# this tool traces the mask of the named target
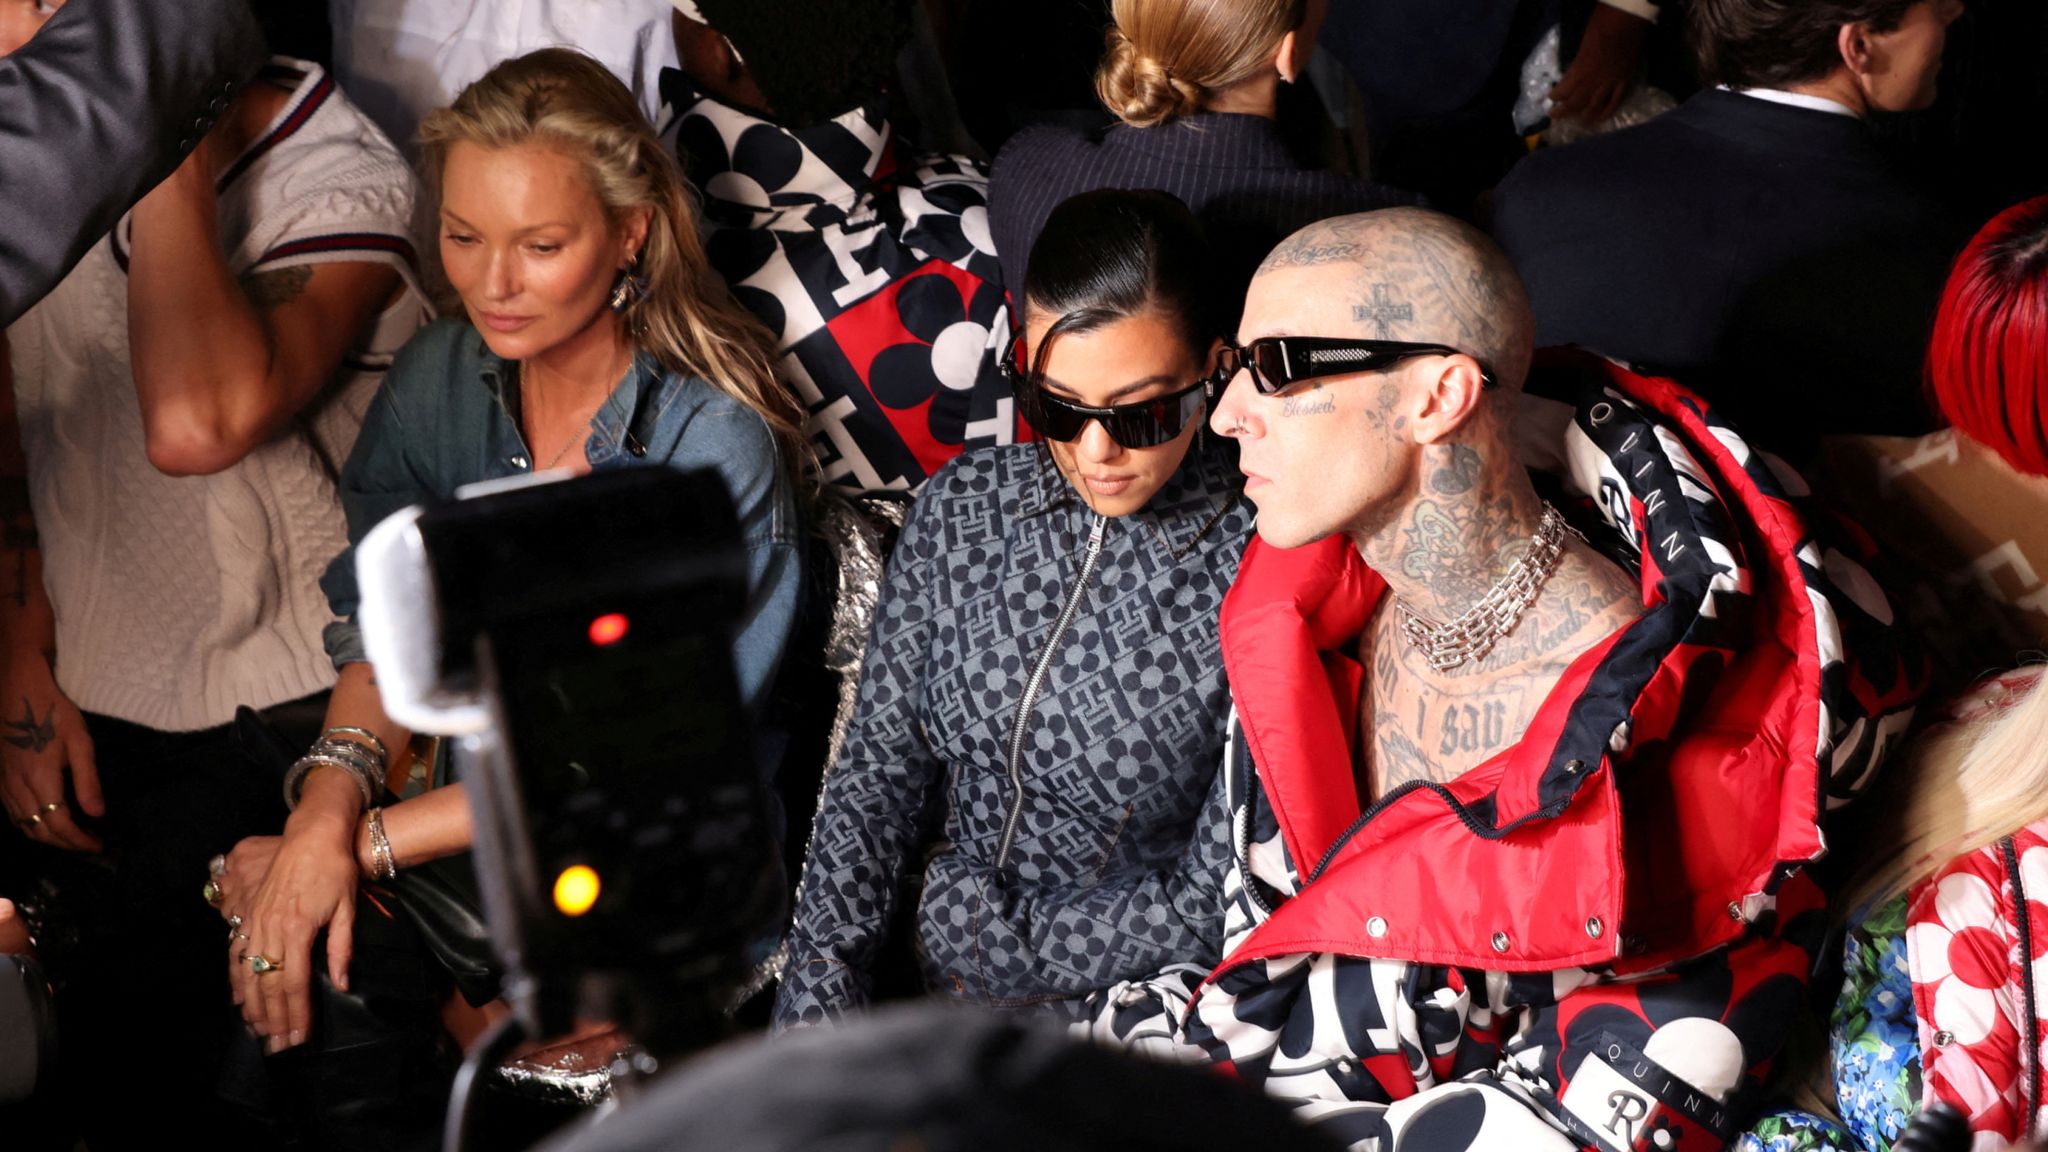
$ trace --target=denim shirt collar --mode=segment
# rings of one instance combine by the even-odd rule
[[[644,457],[656,421],[677,392],[668,373],[648,351],[636,350],[630,367],[592,418],[585,453],[593,470],[615,465],[627,458]],[[478,334],[479,378],[517,429],[521,426],[521,401],[518,365],[493,353]]]

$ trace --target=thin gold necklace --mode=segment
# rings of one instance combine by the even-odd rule
[[[608,390],[591,407],[563,445],[544,466],[538,467],[534,471],[546,471],[555,468],[574,447],[588,439],[591,422],[610,395]],[[519,365],[519,382],[522,394],[522,411],[532,412],[532,406],[526,399],[526,385],[528,377],[523,360]],[[626,359],[629,368],[633,362],[630,351]]]

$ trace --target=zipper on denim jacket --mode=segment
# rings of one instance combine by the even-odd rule
[[[1107,518],[1099,514],[1095,518],[1077,577],[1027,682],[1016,713],[1009,745],[1008,772],[1012,793],[1012,803],[1006,818],[995,863],[998,872],[1006,871],[1023,808],[1023,747],[1027,725],[1042,689],[1051,662],[1065,633],[1071,625],[1104,546]]]

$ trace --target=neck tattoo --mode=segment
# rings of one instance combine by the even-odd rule
[[[1395,602],[1401,634],[1411,645],[1421,651],[1434,671],[1445,672],[1483,658],[1499,640],[1510,633],[1536,598],[1561,559],[1567,525],[1561,514],[1546,502],[1543,517],[1527,551],[1483,597],[1452,621],[1442,624],[1418,613],[1397,596]]]

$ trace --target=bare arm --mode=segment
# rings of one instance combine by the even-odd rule
[[[259,271],[240,283],[229,270],[218,234],[211,139],[135,207],[128,298],[133,371],[152,465],[170,475],[208,474],[227,468],[272,437],[325,386],[348,351],[402,286],[398,273],[389,267],[360,261]]]
[[[400,869],[468,851],[473,844],[473,827],[465,784],[452,783],[384,809],[381,821],[396,864]],[[374,861],[365,821],[358,830],[355,847],[358,866],[365,876],[374,874]]]
[[[64,787],[68,772],[79,809],[94,818],[104,814],[92,746],[81,715],[55,683],[55,614],[43,583],[41,554],[31,506],[8,345],[0,333],[0,798],[8,815],[32,840],[76,851],[98,851],[99,840],[79,826]]]
[[[312,947],[320,930],[327,930],[326,969],[335,986],[346,989],[358,879],[355,847],[364,806],[360,788],[343,770],[323,766],[306,773],[298,805],[286,822],[283,836],[245,910],[233,901],[247,939],[230,941],[231,973],[245,1019],[267,1038],[272,1052],[302,1042],[310,1023],[310,979],[315,961]],[[370,665],[352,662],[342,668],[326,714],[328,727],[357,727],[375,733],[388,750],[403,753],[411,734],[384,714]],[[258,974],[245,960],[253,954],[279,965],[277,970]]]

